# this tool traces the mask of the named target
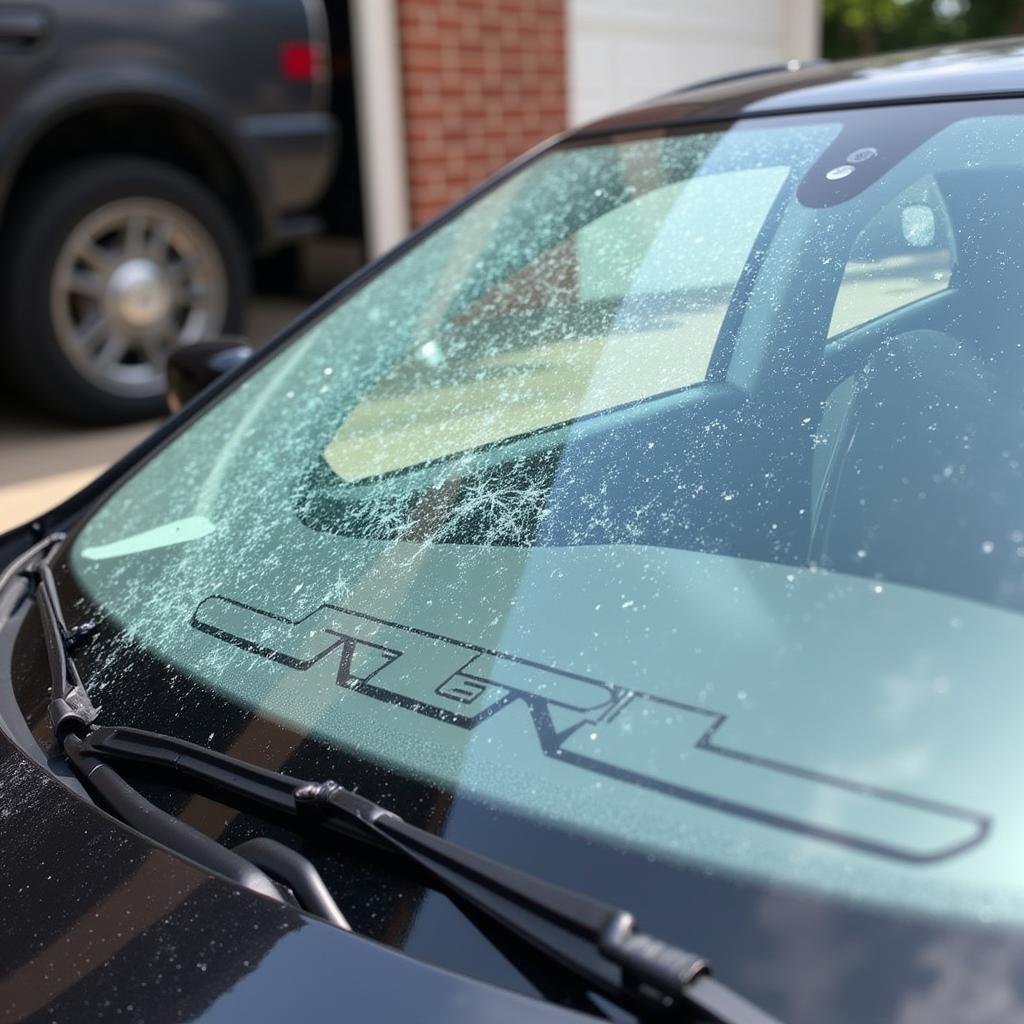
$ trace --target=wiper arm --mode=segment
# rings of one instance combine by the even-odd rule
[[[119,761],[150,767],[291,820],[298,831],[314,829],[338,833],[384,850],[422,874],[437,890],[475,910],[485,921],[507,931],[588,988],[640,1016],[658,1015],[731,1024],[779,1024],[775,1019],[712,977],[707,960],[639,931],[630,913],[495,861],[410,824],[393,812],[332,781],[314,782],[266,769],[172,736],[125,727],[95,725],[96,713],[72,660],[75,634],[66,628],[47,556],[36,565],[37,595],[53,677],[50,717],[59,746],[81,777],[119,817],[146,834],[259,892],[282,898],[270,878],[237,850],[231,851],[148,802],[112,768]]]

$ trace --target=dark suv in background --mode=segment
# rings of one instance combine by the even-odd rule
[[[335,166],[336,128],[329,107],[329,34],[322,0],[47,0],[39,4],[0,3],[0,330],[5,379],[49,410],[94,423],[154,415],[163,409],[164,362],[173,347],[241,329],[250,259],[317,232],[321,223],[312,213]]]

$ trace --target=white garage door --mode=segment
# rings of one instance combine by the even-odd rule
[[[568,0],[569,95],[570,116],[574,124],[583,122],[694,81],[752,67],[818,55],[821,17],[817,0],[628,0]]]

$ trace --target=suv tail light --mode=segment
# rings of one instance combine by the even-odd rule
[[[289,81],[300,82],[322,81],[326,75],[326,56],[325,49],[321,44],[309,41],[289,41],[281,44],[279,51],[279,66],[282,77]]]

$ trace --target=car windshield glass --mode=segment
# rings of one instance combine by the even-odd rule
[[[893,914],[1006,927],[1024,922],[1024,815],[1012,781],[1021,765],[1015,704],[1024,649],[1024,358],[1019,343],[1024,274],[1024,111],[1012,100],[777,117],[568,142],[531,161],[442,222],[340,297],[194,420],[102,502],[75,536],[61,581],[67,606],[102,621],[101,637],[78,659],[102,720],[146,724],[282,768],[299,737],[327,751],[326,771],[347,784],[358,769],[382,803],[415,790],[444,795],[420,821],[453,835],[476,807],[497,837],[508,820],[535,838],[511,858],[534,872],[576,883],[552,846],[566,836],[647,864]],[[598,892],[644,912],[626,872],[610,873]]]

